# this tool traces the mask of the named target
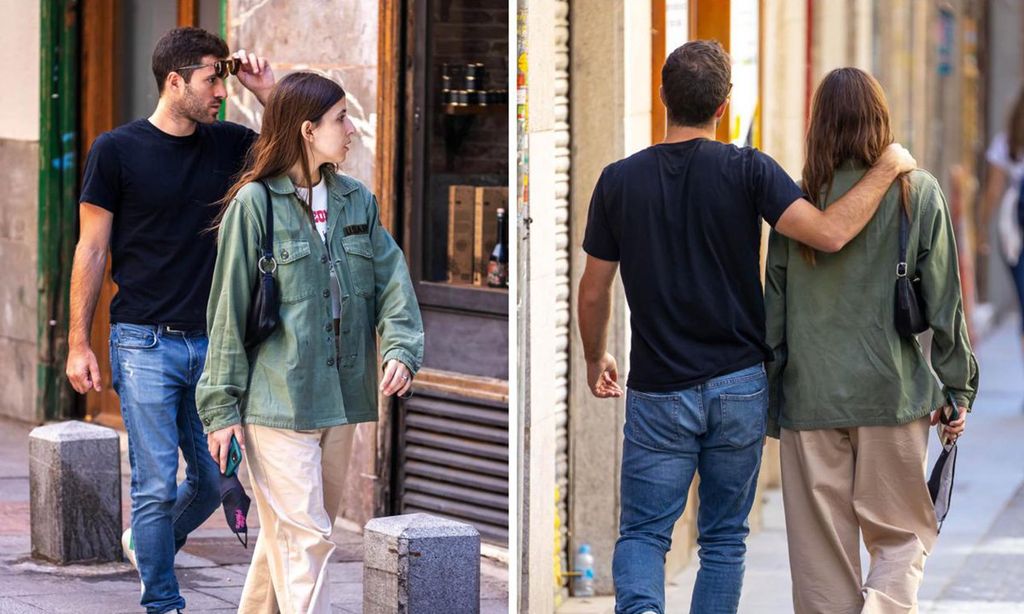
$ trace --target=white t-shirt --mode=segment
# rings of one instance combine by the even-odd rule
[[[1021,155],[1020,159],[1015,161],[1010,156],[1008,137],[1005,132],[1000,132],[993,139],[986,153],[986,160],[993,165],[998,167],[1007,173],[1014,183],[1019,184],[1024,177],[1024,155]]]
[[[312,212],[315,227],[326,247],[326,235],[328,223],[328,213],[327,204],[328,196],[326,183],[322,177],[320,182],[312,188]],[[333,319],[340,319],[341,310],[340,301],[340,287],[333,265],[330,270],[330,288]],[[297,196],[305,203],[308,196],[308,190],[301,187],[296,187]]]

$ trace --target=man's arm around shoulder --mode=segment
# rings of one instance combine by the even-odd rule
[[[895,142],[887,148],[876,163],[853,188],[823,211],[803,198],[792,203],[778,219],[775,229],[782,234],[822,252],[837,252],[862,231],[877,209],[886,192],[899,175],[916,169],[916,162],[907,150]]]
[[[98,391],[102,390],[98,363],[90,344],[90,334],[94,312],[105,271],[112,226],[113,214],[102,207],[83,202],[80,206],[80,236],[75,252],[71,278],[69,343],[66,374],[75,391],[83,394],[92,389]]]

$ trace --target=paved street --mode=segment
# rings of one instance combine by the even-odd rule
[[[140,587],[135,570],[125,563],[90,566],[57,567],[30,559],[28,456],[28,434],[32,427],[19,423],[0,420],[0,614],[41,613],[108,614],[143,611],[138,605]],[[249,549],[244,549],[226,527],[223,514],[219,509],[190,539],[176,560],[177,575],[190,612],[236,612],[256,533],[250,528]],[[338,546],[330,564],[332,611],[352,614],[362,612],[362,536],[352,530],[337,530],[335,538]],[[484,557],[482,561],[481,610],[484,614],[506,614],[508,610],[508,577],[506,565]],[[129,475],[122,436],[122,483],[124,522],[129,520]],[[254,504],[249,514],[254,528],[259,525]]]
[[[938,545],[926,563],[925,578],[920,594],[921,614],[999,614],[1024,613],[1024,474],[1024,376],[1016,318],[1007,318],[975,349],[981,368],[981,389],[959,449],[955,490],[951,510],[939,538]],[[765,508],[764,529],[749,540],[747,569],[740,612],[762,614],[792,613],[791,589],[780,491],[771,491]],[[667,591],[668,614],[688,613],[690,593],[697,569],[695,562],[671,581]],[[937,438],[932,437],[930,459],[934,459],[938,450]],[[867,553],[862,551],[863,568],[867,570]]]

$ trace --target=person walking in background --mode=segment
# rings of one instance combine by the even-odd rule
[[[261,528],[243,590],[239,612],[298,614],[331,612],[327,564],[335,547],[330,538],[339,509],[356,424],[378,419],[377,394],[406,396],[423,359],[423,324],[403,253],[380,223],[377,200],[361,182],[336,172],[348,152],[354,128],[348,116],[345,92],[339,84],[314,73],[290,73],[276,87],[267,105],[261,134],[253,147],[251,162],[227,195],[219,226],[218,252],[208,310],[210,346],[197,391],[198,410],[208,436],[210,453],[224,469],[232,436],[244,447],[259,515]],[[273,333],[255,348],[245,348],[246,323],[256,281],[263,237],[268,228],[267,197],[272,204],[274,273],[280,294],[280,321]],[[384,370],[378,387],[377,332]]]
[[[1024,201],[1021,189],[1024,185],[1024,87],[1014,103],[1006,128],[995,135],[986,153],[988,163],[981,212],[980,250],[984,253],[991,253],[987,242],[989,226],[995,213],[999,256],[1008,266],[1015,287],[1022,327],[1024,327],[1024,258],[1021,258],[1024,245]],[[1024,352],[1024,328],[1022,328],[1021,347]]]
[[[222,198],[256,136],[248,127],[216,120],[227,94],[224,80],[233,73],[262,103],[275,83],[267,59],[242,52],[231,58],[225,41],[199,28],[179,28],[166,33],[157,43],[151,63],[160,98],[153,114],[100,135],[91,146],[83,176],[80,203],[80,234],[72,268],[67,375],[77,393],[102,390],[98,363],[90,345],[91,322],[104,276],[108,247],[112,255],[111,271],[118,288],[111,305],[110,357],[113,386],[120,398],[121,411],[128,437],[132,503],[131,526],[122,537],[126,556],[138,569],[142,585],[141,604],[152,614],[185,608],[174,571],[174,557],[190,533],[211,515],[220,501],[216,466],[210,459],[195,406],[195,387],[207,349],[205,311],[213,268],[215,246],[213,237],[203,234],[215,215],[213,204]],[[176,482],[179,448],[186,462],[186,479],[180,485]]]
[[[775,357],[768,365],[770,391],[769,434],[780,438],[783,493],[795,611],[799,614],[915,613],[925,559],[935,544],[938,526],[927,484],[926,463],[929,424],[936,424],[950,394],[963,414],[946,429],[955,438],[961,434],[978,386],[978,367],[971,349],[964,318],[956,248],[948,205],[935,177],[917,169],[893,184],[866,228],[839,253],[825,253],[773,230],[770,238],[765,290],[767,340]],[[885,97],[876,79],[856,68],[840,68],[826,75],[815,94],[808,132],[803,183],[808,197],[827,213],[863,176],[893,140]],[[899,335],[894,318],[902,217],[906,216],[908,277],[919,276],[926,318],[934,334],[931,346],[931,367],[942,382],[937,382],[916,338]],[[871,561],[866,580],[862,580],[859,534],[863,536]]]
[[[667,108],[669,124],[665,140],[605,168],[593,192],[583,246],[589,257],[579,285],[579,323],[592,393],[603,398],[622,396],[615,359],[605,351],[612,283],[619,268],[631,314],[632,339],[621,472],[620,534],[612,561],[618,614],[664,613],[664,559],[671,545],[672,529],[684,509],[694,472],[701,472],[698,524],[699,568],[690,611],[702,614],[737,611],[743,578],[747,519],[754,497],[766,426],[768,391],[763,362],[771,357],[765,335],[759,252],[762,218],[782,233],[823,251],[836,252],[861,231],[897,174],[915,168],[914,159],[900,146],[890,145],[857,185],[825,212],[804,199],[801,190],[774,160],[760,152],[713,141],[731,89],[731,59],[715,41],[692,41],[675,50],[663,65],[661,98]]]

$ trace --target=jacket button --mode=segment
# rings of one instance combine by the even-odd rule
[[[209,418],[205,418],[203,419],[203,423],[205,426],[209,426],[211,421],[210,420]]]
[[[327,366],[329,367],[333,367],[334,363],[334,359],[333,358],[329,358],[327,361]]]
[[[322,255],[320,260],[322,264],[323,263],[327,263],[328,262],[328,258],[326,255]]]
[[[323,297],[325,298],[329,298],[330,296],[330,292],[328,289],[324,289],[322,292]]]
[[[333,330],[333,323],[330,323],[330,322],[326,324],[325,329],[326,332],[332,332]]]
[[[289,252],[286,250],[282,250],[281,255],[282,259],[288,259],[289,255]]]

